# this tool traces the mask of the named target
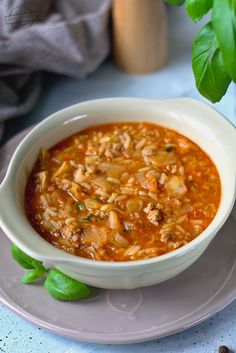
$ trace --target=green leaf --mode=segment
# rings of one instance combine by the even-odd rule
[[[81,211],[82,211],[86,208],[85,207],[83,202],[78,202],[77,205],[77,209]]]
[[[226,92],[231,80],[225,68],[221,52],[218,45],[214,31],[212,27],[212,23],[210,22],[204,26],[198,34],[193,44],[192,58],[192,62],[193,70],[197,87],[199,91],[203,96],[207,98],[213,102],[217,102],[223,97]]]
[[[212,8],[213,4],[213,0],[186,0],[186,2],[185,4],[187,12],[194,22],[197,22]]]
[[[27,284],[29,284],[36,281],[42,277],[46,271],[45,269],[43,270],[42,268],[41,270],[37,269],[32,269],[34,270],[31,270],[25,273],[25,274],[22,278],[22,280],[21,278],[22,283]]]
[[[212,15],[213,26],[219,45],[220,49],[222,53],[224,63],[227,71],[232,80],[236,82],[236,0],[214,0]]]
[[[89,297],[91,293],[89,288],[84,284],[69,277],[64,274],[58,270],[54,269],[51,269],[48,274],[47,278],[44,284],[45,287],[48,291],[51,296],[58,300],[65,301],[72,301]]]
[[[81,219],[84,221],[91,221],[93,217],[93,214],[89,214],[85,217]]]
[[[12,244],[12,255],[15,260],[16,261],[24,268],[28,269],[32,269],[45,270],[45,268],[42,263],[42,262],[39,261],[34,259],[28,255],[26,254],[21,250],[14,244]]]
[[[182,5],[185,1],[186,0],[166,0],[164,1],[171,5],[175,5],[178,6]]]

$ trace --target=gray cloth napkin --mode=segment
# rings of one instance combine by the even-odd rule
[[[40,92],[40,76],[39,71],[48,71],[82,78],[97,68],[107,55],[109,51],[108,18],[111,0],[0,0],[0,122],[12,117],[24,114],[32,108]]]

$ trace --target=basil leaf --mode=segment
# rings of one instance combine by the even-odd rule
[[[32,265],[35,267],[33,268],[39,270],[43,271],[43,270],[45,271],[46,269],[42,263],[42,262],[39,261],[35,259],[33,259]]]
[[[86,285],[67,276],[58,270],[52,268],[48,273],[47,279],[44,284],[45,287],[48,291],[51,296],[58,300],[65,301],[72,301],[80,299],[87,298],[90,294],[90,289]]]
[[[213,26],[219,45],[220,49],[222,53],[224,63],[227,71],[232,80],[236,82],[236,0],[214,0],[212,15]]]
[[[194,22],[197,22],[212,8],[213,4],[213,0],[186,0],[186,2],[185,4],[187,12]]]
[[[164,1],[171,5],[175,5],[178,6],[182,5],[185,1],[186,0],[166,0]]]
[[[19,263],[23,268],[30,269],[41,269],[41,270],[45,269],[45,268],[42,263],[42,262],[39,261],[34,259],[28,255],[26,254],[21,250],[14,244],[12,244],[12,255],[15,261]]]
[[[214,103],[220,100],[226,92],[231,80],[226,71],[223,60],[221,51],[219,49],[217,41],[211,22],[210,22],[204,26],[198,34],[193,44],[192,57],[192,62],[193,70],[197,87],[200,93]]]
[[[21,279],[22,283],[27,284],[29,284],[36,281],[42,277],[46,271],[45,269],[43,270],[42,268],[41,270],[37,269],[33,269],[25,273],[24,275]]]

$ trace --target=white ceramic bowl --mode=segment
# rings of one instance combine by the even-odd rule
[[[187,98],[164,100],[151,100],[127,98],[112,98],[85,102],[71,106],[55,113],[43,121],[30,132],[19,145],[12,158],[5,178],[0,188],[0,223],[3,230],[14,243],[29,255],[37,259],[51,264],[66,274],[87,284],[103,288],[132,288],[146,286],[159,283],[180,273],[192,264],[200,256],[217,233],[229,215],[235,199],[236,181],[236,162],[235,158],[236,144],[236,130],[226,119],[207,105],[199,101]],[[64,138],[78,131],[93,125],[117,121],[150,121],[176,130],[198,144],[212,159],[216,165],[220,175],[222,186],[222,197],[218,211],[214,219],[204,232],[194,240],[186,245],[170,253],[157,257],[145,260],[126,262],[110,262],[96,261],[72,255],[54,247],[36,233],[29,223],[24,212],[24,192],[27,179],[41,147],[48,148]]]

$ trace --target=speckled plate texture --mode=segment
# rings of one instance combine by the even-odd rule
[[[56,334],[84,341],[100,343],[129,343],[145,341],[166,336],[183,330],[199,323],[223,308],[236,298],[236,238],[235,234],[236,224],[236,207],[218,235],[198,261],[183,273],[168,281],[155,286],[132,290],[107,290],[93,289],[93,295],[90,299],[79,302],[59,302],[51,298],[44,289],[42,283],[34,285],[24,285],[19,282],[24,271],[11,259],[11,245],[4,233],[0,230],[0,301],[22,317]],[[0,160],[1,180],[5,173],[6,167],[15,148],[26,133],[25,131],[8,142],[2,149],[0,153]]]

